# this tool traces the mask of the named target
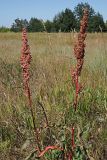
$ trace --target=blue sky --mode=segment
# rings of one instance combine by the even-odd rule
[[[14,21],[14,19],[19,18],[25,19],[25,18],[29,20],[31,17],[35,17],[46,20],[46,19],[50,19],[51,20],[54,16],[56,14],[60,11],[64,10],[65,8],[69,8],[73,10],[76,5],[81,2],[87,2],[94,8],[96,12],[99,11],[103,16],[105,21],[106,19],[107,21],[107,0],[0,0],[0,26],[11,26],[11,25]]]

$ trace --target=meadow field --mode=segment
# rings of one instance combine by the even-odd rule
[[[71,140],[71,136],[70,129],[73,123],[76,125],[75,130],[75,144],[76,146],[74,160],[85,160],[85,151],[86,151],[90,160],[107,160],[107,33],[97,33],[87,34],[86,43],[86,49],[84,63],[81,78],[81,82],[83,85],[83,89],[79,97],[78,109],[74,115],[73,104],[75,89],[72,83],[71,74],[71,69],[75,64],[75,59],[73,51],[75,40],[77,36],[77,33],[42,33],[29,33],[28,37],[32,58],[30,73],[31,74],[30,83],[33,105],[33,110],[35,114],[36,124],[39,129],[40,139],[41,146],[53,145],[57,144],[61,146],[65,145],[70,146]],[[37,159],[31,154],[36,147],[34,134],[33,133],[32,120],[27,101],[23,93],[23,88],[22,73],[20,63],[21,45],[22,43],[21,38],[21,33],[0,33],[0,160],[18,160]],[[57,157],[58,153],[53,150],[53,154],[50,154],[51,158],[47,155],[44,160],[63,160]],[[46,118],[44,115],[44,110],[47,117],[50,128],[50,133],[46,126]]]

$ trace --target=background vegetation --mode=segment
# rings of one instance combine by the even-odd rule
[[[22,31],[23,26],[24,27],[27,27],[28,31],[31,32],[45,32],[43,31],[52,32],[70,32],[74,30],[78,31],[79,29],[80,23],[81,17],[82,19],[83,8],[87,7],[89,11],[89,19],[88,32],[100,32],[101,30],[105,32],[107,31],[107,25],[104,21],[103,16],[98,12],[97,14],[95,11],[88,3],[79,3],[74,9],[73,11],[67,8],[63,11],[62,11],[56,15],[55,16],[51,22],[50,20],[44,21],[43,20],[33,17],[29,20],[29,21],[25,19],[18,19],[20,18],[15,19],[15,20],[10,29],[6,28],[7,27],[2,27],[0,28],[0,32],[5,32],[9,31],[18,32]]]

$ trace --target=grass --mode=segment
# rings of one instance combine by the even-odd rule
[[[81,77],[81,81],[84,85],[84,89],[81,94],[76,116],[75,117],[72,105],[75,92],[72,85],[70,72],[71,68],[75,63],[73,52],[74,42],[76,34],[70,33],[53,33],[49,34],[45,33],[30,33],[28,36],[31,49],[32,58],[31,69],[31,77],[30,84],[32,93],[33,105],[37,126],[40,126],[40,132],[42,141],[41,146],[60,144],[66,147],[70,146],[70,135],[69,129],[73,123],[77,122],[78,126],[76,130],[75,137],[76,148],[75,153],[74,160],[78,159],[83,160],[85,159],[85,152],[83,149],[83,143],[92,160],[107,160],[107,54],[107,34],[97,33],[87,35],[86,44],[86,53],[84,65]],[[18,159],[23,160],[32,153],[35,148],[32,119],[24,96],[23,95],[23,86],[22,82],[21,69],[19,61],[20,57],[21,39],[21,33],[0,33],[0,143],[0,150],[1,160],[14,160]],[[37,101],[41,102],[47,114],[52,136],[50,141],[46,128],[46,124],[43,113],[42,108],[38,105]],[[51,158],[47,154],[47,160],[50,159],[56,160],[58,153],[54,152]]]

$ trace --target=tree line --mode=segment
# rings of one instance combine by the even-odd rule
[[[3,31],[5,32],[9,31],[18,32],[22,31],[22,28],[25,27],[27,28],[28,32],[64,32],[68,32],[75,31],[73,30],[79,31],[80,23],[80,21],[82,17],[83,13],[83,9],[86,8],[89,10],[89,20],[88,27],[87,31],[90,32],[102,32],[100,31],[106,32],[107,30],[107,20],[105,24],[103,17],[99,12],[97,14],[95,11],[88,3],[79,3],[74,9],[73,11],[68,8],[67,8],[63,11],[62,11],[56,15],[55,16],[51,22],[50,20],[44,21],[43,20],[33,17],[35,18],[31,18],[29,21],[25,19],[18,19],[20,18],[15,19],[14,23],[12,24],[11,28],[1,27],[0,30],[2,33]]]

